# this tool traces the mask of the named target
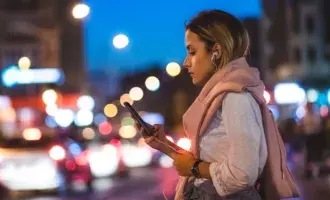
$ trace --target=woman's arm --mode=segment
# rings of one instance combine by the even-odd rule
[[[214,185],[218,193],[222,196],[226,196],[253,185],[258,177],[259,165],[260,162],[265,162],[266,158],[265,156],[260,157],[260,150],[264,150],[264,145],[265,141],[263,135],[264,133],[261,118],[261,114],[259,106],[250,94],[246,93],[229,93],[224,100],[222,108],[222,114],[225,130],[228,137],[230,148],[228,154],[228,158],[221,161],[215,162],[209,165],[210,174]]]
[[[210,174],[210,163],[206,162],[204,162],[204,161],[200,163],[198,167],[198,168],[201,178],[211,179],[212,178]]]

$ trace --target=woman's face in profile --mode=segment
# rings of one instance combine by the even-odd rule
[[[185,34],[185,42],[187,51],[187,55],[185,60],[184,63],[184,67],[187,68],[188,72],[192,79],[193,84],[203,86],[208,80],[212,75],[214,71],[213,66],[212,68],[211,56],[209,52],[207,52],[205,44],[199,37],[198,35],[188,29]]]

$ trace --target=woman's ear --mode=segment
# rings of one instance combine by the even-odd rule
[[[215,43],[212,49],[212,55],[215,55],[215,58],[214,59],[218,60],[220,58],[221,54],[221,47],[219,43]]]

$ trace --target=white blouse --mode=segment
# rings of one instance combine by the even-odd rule
[[[200,157],[203,161],[210,162],[210,172],[214,186],[220,196],[226,196],[253,185],[262,171],[267,159],[267,147],[263,128],[261,111],[259,105],[249,93],[228,93],[223,101],[222,108],[215,114],[206,131],[200,140]],[[196,179],[195,185],[198,186],[207,179]]]

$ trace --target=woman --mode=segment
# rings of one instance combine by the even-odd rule
[[[167,140],[162,127],[158,125],[154,126],[156,133],[154,137],[145,137],[146,141],[150,146],[163,152],[172,157],[179,175],[186,178],[181,179],[178,185],[176,199],[261,199],[254,186],[264,167],[267,157],[267,148],[263,128],[261,112],[258,104],[252,95],[256,95],[262,98],[264,87],[260,79],[257,69],[249,67],[245,59],[249,50],[249,37],[246,30],[238,19],[224,11],[216,10],[202,11],[186,25],[185,41],[188,54],[184,62],[184,66],[188,71],[194,84],[203,88],[196,100],[184,115],[183,122],[186,133],[192,142],[191,152],[186,152]],[[244,92],[242,88],[249,88],[255,93]],[[143,128],[138,127],[143,135]]]

